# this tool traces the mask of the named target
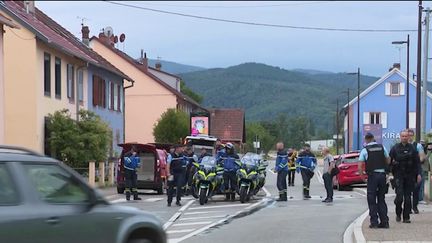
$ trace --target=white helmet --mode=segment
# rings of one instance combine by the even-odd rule
[[[235,148],[233,147],[235,146],[231,143],[227,143],[226,146],[226,148],[231,149]]]

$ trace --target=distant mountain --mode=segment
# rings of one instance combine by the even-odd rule
[[[301,69],[300,68],[291,70],[292,71],[300,72],[313,75],[320,74],[332,74],[332,72],[324,71],[309,69]]]
[[[189,65],[182,64],[174,62],[166,61],[161,60],[162,68],[162,70],[170,73],[175,74],[185,73],[199,71],[205,70],[205,68]],[[153,67],[155,67],[155,65],[158,60],[150,59],[149,60],[149,65]]]
[[[317,130],[322,129],[331,134],[334,130],[334,123],[336,108],[336,99],[339,98],[341,107],[346,104],[347,96],[344,92],[348,88],[352,89],[351,100],[356,95],[357,79],[355,75],[315,71],[311,74],[309,72],[289,70],[258,63],[246,63],[240,65],[224,68],[209,69],[201,71],[180,74],[188,87],[204,97],[203,105],[210,107],[243,108],[246,110],[246,119],[250,121],[271,120],[281,113],[286,113],[288,117],[297,116],[305,116],[313,121]],[[365,89],[379,78],[361,75],[361,90]]]

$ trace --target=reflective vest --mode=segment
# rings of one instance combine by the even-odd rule
[[[288,162],[289,158],[288,157],[288,153],[285,151],[280,151],[278,152],[277,153],[276,161],[275,165],[275,169],[277,172],[282,171],[288,171]]]

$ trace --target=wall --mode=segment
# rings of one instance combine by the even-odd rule
[[[37,124],[35,120],[37,116],[37,97],[39,94],[38,84],[36,80],[38,73],[36,43],[34,34],[27,30],[23,26],[19,25],[20,29],[9,30],[8,28],[4,34],[4,87],[5,91],[4,95],[5,107],[5,144],[23,146],[41,152],[40,141],[37,132]],[[12,18],[3,12],[1,13],[12,20]]]
[[[148,76],[143,72],[96,40],[92,40],[89,45],[98,53],[124,73],[135,81],[133,88],[126,89],[125,100],[125,142],[136,142],[145,143],[154,142],[153,129],[154,125],[164,112],[169,108],[176,108],[177,105],[176,96],[167,89]]]
[[[4,94],[4,72],[3,65],[4,67],[3,56],[3,26],[4,25],[0,24],[0,144],[3,144],[4,142]]]
[[[149,72],[151,73],[178,91],[180,91],[180,82],[177,78],[167,74],[151,68],[148,68]]]
[[[121,148],[117,145],[120,143],[124,143],[123,137],[124,133],[123,110],[122,104],[124,96],[123,91],[123,79],[118,76],[100,68],[90,65],[88,71],[88,95],[86,96],[88,100],[87,104],[89,110],[94,112],[102,118],[110,127],[112,131],[113,137],[112,145],[113,151],[118,153],[120,156]],[[121,106],[121,111],[108,110],[108,103],[106,108],[98,106],[94,106],[92,98],[93,96],[93,75],[97,75],[105,80],[107,88],[105,94],[106,92],[107,102],[108,102],[108,82],[110,81],[121,85],[122,89],[121,90],[121,100],[120,108]]]

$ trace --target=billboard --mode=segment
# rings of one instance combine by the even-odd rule
[[[191,117],[191,134],[192,136],[205,135],[209,136],[209,117],[203,116],[198,116],[194,117]]]
[[[363,125],[363,144],[365,144],[364,137],[366,134],[367,133],[372,133],[377,143],[382,144],[383,142],[382,136],[383,134],[382,128],[382,124],[366,124],[368,125]]]

